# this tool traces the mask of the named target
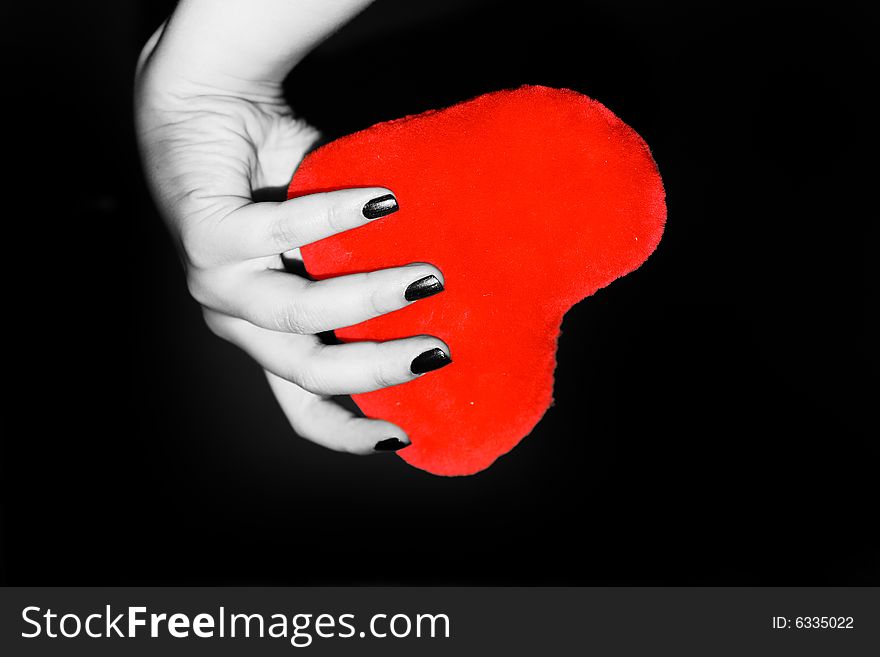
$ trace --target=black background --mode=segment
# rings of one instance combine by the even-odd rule
[[[331,138],[389,119],[525,82],[573,88],[605,103],[649,142],[667,186],[669,218],[663,242],[645,266],[569,311],[562,329],[554,406],[531,436],[487,471],[470,478],[441,479],[409,467],[393,456],[361,458],[328,452],[292,434],[254,362],[204,329],[169,239],[143,187],[131,126],[131,78],[137,51],[174,3],[110,2],[42,3],[36,12],[5,4],[3,105],[11,182],[5,191],[7,404],[2,453],[3,513],[0,578],[10,584],[796,584],[880,584],[880,550],[870,531],[876,522],[876,325],[869,325],[867,272],[877,213],[870,194],[876,184],[873,33],[861,5],[764,2],[379,2],[311,55],[288,81],[295,109]]]

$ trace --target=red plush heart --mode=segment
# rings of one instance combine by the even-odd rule
[[[290,185],[290,197],[348,187],[384,186],[394,191],[400,205],[400,212],[301,249],[307,269],[316,279],[418,262],[431,262],[444,272],[446,291],[400,310],[336,332],[343,341],[386,340],[421,334],[434,334],[450,346],[453,364],[407,384],[353,396],[365,415],[395,422],[407,431],[413,443],[398,454],[410,464],[439,475],[465,475],[484,470],[531,431],[551,404],[556,345],[563,315],[573,304],[638,267],[653,252],[661,237],[666,215],[664,188],[651,153],[639,135],[601,104],[573,91],[531,86],[484,95],[449,108],[379,124],[321,147],[303,160]]]

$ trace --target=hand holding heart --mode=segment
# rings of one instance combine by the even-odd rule
[[[353,324],[404,307],[443,290],[444,274],[432,264],[416,261],[316,282],[286,271],[282,256],[297,259],[299,247],[336,233],[394,216],[398,206],[391,189],[373,186],[316,194],[284,202],[283,192],[299,162],[318,137],[316,130],[295,119],[283,98],[280,85],[289,68],[328,33],[366,4],[366,0],[345,0],[328,3],[318,0],[264,0],[256,13],[253,4],[239,0],[184,0],[144,49],[138,69],[136,89],[137,132],[146,174],[159,208],[179,246],[192,296],[200,303],[211,331],[241,347],[266,369],[271,386],[296,432],[331,449],[361,454],[401,449],[410,443],[405,429],[383,420],[360,418],[325,397],[366,391],[414,380],[450,362],[450,347],[432,335],[407,336],[399,340],[326,346],[314,334]],[[254,202],[261,189],[280,189],[282,202]]]
[[[223,0],[234,12],[211,11],[205,0],[183,0],[169,24],[146,47],[138,75],[138,132],[148,177],[161,210],[180,246],[191,293],[202,306],[209,328],[242,348],[266,369],[273,390],[297,433],[333,449],[358,453],[399,450],[409,463],[440,475],[470,474],[485,468],[529,433],[551,403],[556,342],[563,314],[571,305],[639,266],[659,243],[666,215],[663,186],[650,152],[639,136],[603,106],[575,92],[534,87],[484,96],[442,111],[382,124],[325,146],[302,160],[317,137],[314,130],[294,119],[279,90],[284,74],[324,35],[367,2],[270,1],[278,15],[254,16],[242,0]],[[324,398],[333,394],[351,394],[370,418],[359,418]],[[263,189],[285,187],[296,170],[287,202],[254,202]],[[284,262],[301,255],[316,281],[288,272]],[[334,328],[344,344],[326,346],[313,334]]]

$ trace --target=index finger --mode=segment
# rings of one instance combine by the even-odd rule
[[[349,189],[311,194],[280,202],[257,202],[240,207],[218,221],[214,229],[216,242],[228,245],[231,259],[240,260],[276,255],[308,244],[341,232],[356,228],[393,213],[399,209],[397,199],[389,189],[379,187]]]

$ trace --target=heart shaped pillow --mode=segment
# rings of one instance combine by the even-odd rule
[[[551,404],[556,345],[563,315],[572,305],[641,265],[659,244],[666,216],[664,187],[648,147],[639,135],[601,104],[575,91],[528,86],[515,90],[495,92],[443,109],[379,124],[321,147],[303,160],[289,187],[289,197],[350,187],[384,186],[394,191],[401,209],[389,217],[302,248],[306,269],[317,279],[417,262],[431,262],[444,273],[446,291],[398,311],[336,332],[341,341],[386,340],[422,334],[436,335],[450,346],[453,364],[406,384],[353,396],[365,415],[397,423],[407,431],[413,444],[397,453],[410,464],[438,475],[466,475],[485,469],[529,433]]]

